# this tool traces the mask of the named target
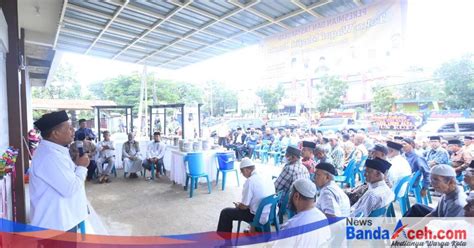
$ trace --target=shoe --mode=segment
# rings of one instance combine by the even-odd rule
[[[105,183],[110,183],[111,181],[107,176],[105,179]]]
[[[138,178],[138,175],[135,173],[130,173],[129,179],[130,178]]]

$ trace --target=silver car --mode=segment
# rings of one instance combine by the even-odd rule
[[[427,138],[431,136],[440,136],[444,139],[448,140],[457,138],[461,139],[465,136],[474,136],[474,119],[448,119],[446,120],[442,120],[429,122],[421,127],[417,132],[417,138],[422,139]]]

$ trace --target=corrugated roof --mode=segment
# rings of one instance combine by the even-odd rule
[[[32,99],[32,105],[33,109],[57,110],[92,110],[94,106],[118,106],[114,101],[106,100],[76,100],[54,99]]]
[[[176,69],[237,49],[260,42],[262,39],[331,15],[335,15],[373,1],[373,0],[238,0],[211,0],[130,1],[112,0],[106,2],[70,0],[67,3],[55,46],[59,49],[125,61],[172,69]]]

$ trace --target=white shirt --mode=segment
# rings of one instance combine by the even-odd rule
[[[97,146],[99,153],[99,158],[109,158],[114,156],[115,154],[115,150],[113,141],[107,141],[103,140],[105,141],[100,141]],[[101,148],[104,146],[108,146],[110,148],[104,150]]]
[[[368,183],[368,189],[364,195],[352,206],[351,211],[351,217],[358,216],[361,212],[364,217],[368,217],[372,211],[389,205],[394,199],[394,194],[391,190],[386,184],[384,180],[374,183]]]
[[[403,156],[399,155],[389,159],[388,161],[392,164],[390,168],[387,173],[387,178],[391,185],[393,190],[400,179],[401,180],[403,177],[411,175],[412,173],[411,167],[408,162]],[[406,189],[405,185],[399,192],[399,196],[401,196],[405,193]]]
[[[325,214],[333,215],[339,217],[350,217],[350,201],[348,197],[344,192],[334,181],[330,181],[329,183],[324,186],[320,191],[319,196],[317,199],[315,206]]]
[[[153,141],[149,143],[147,149],[147,159],[153,158],[157,158],[160,159],[164,157],[166,145],[161,142],[157,142]]]
[[[39,145],[32,160],[32,165],[30,169],[30,184],[29,189],[30,193],[31,215],[31,225],[45,228],[65,231],[69,230],[84,220],[88,215],[88,205],[85,192],[84,183],[87,173],[87,168],[80,166],[76,166],[70,157],[68,148],[46,140],[42,140]]]
[[[320,228],[313,231],[302,234],[285,239],[279,240],[276,242],[274,247],[328,247],[328,243],[331,237],[331,232],[328,226],[327,218],[320,210],[314,207],[309,210],[303,211],[298,213],[281,226],[281,230],[284,230],[298,227],[313,223],[320,221],[324,221],[323,225],[327,226]]]
[[[251,213],[256,215],[257,210],[262,199],[276,193],[275,192],[275,188],[273,182],[268,178],[259,176],[256,171],[253,171],[251,175],[244,184],[242,194],[242,198],[241,203],[249,207]],[[263,224],[267,222],[270,211],[270,204],[264,207],[260,220],[260,223]]]

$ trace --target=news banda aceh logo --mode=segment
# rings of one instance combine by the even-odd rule
[[[418,241],[425,240],[431,244],[441,244],[446,245],[444,242],[448,243],[448,241],[457,242],[453,245],[460,246],[465,246],[467,238],[467,229],[433,229],[430,227],[425,225],[422,229],[412,229],[402,223],[401,218],[397,223],[393,231],[391,231],[381,226],[373,225],[373,219],[364,219],[346,218],[346,236],[347,240],[397,240],[399,237],[405,240],[412,241]]]

